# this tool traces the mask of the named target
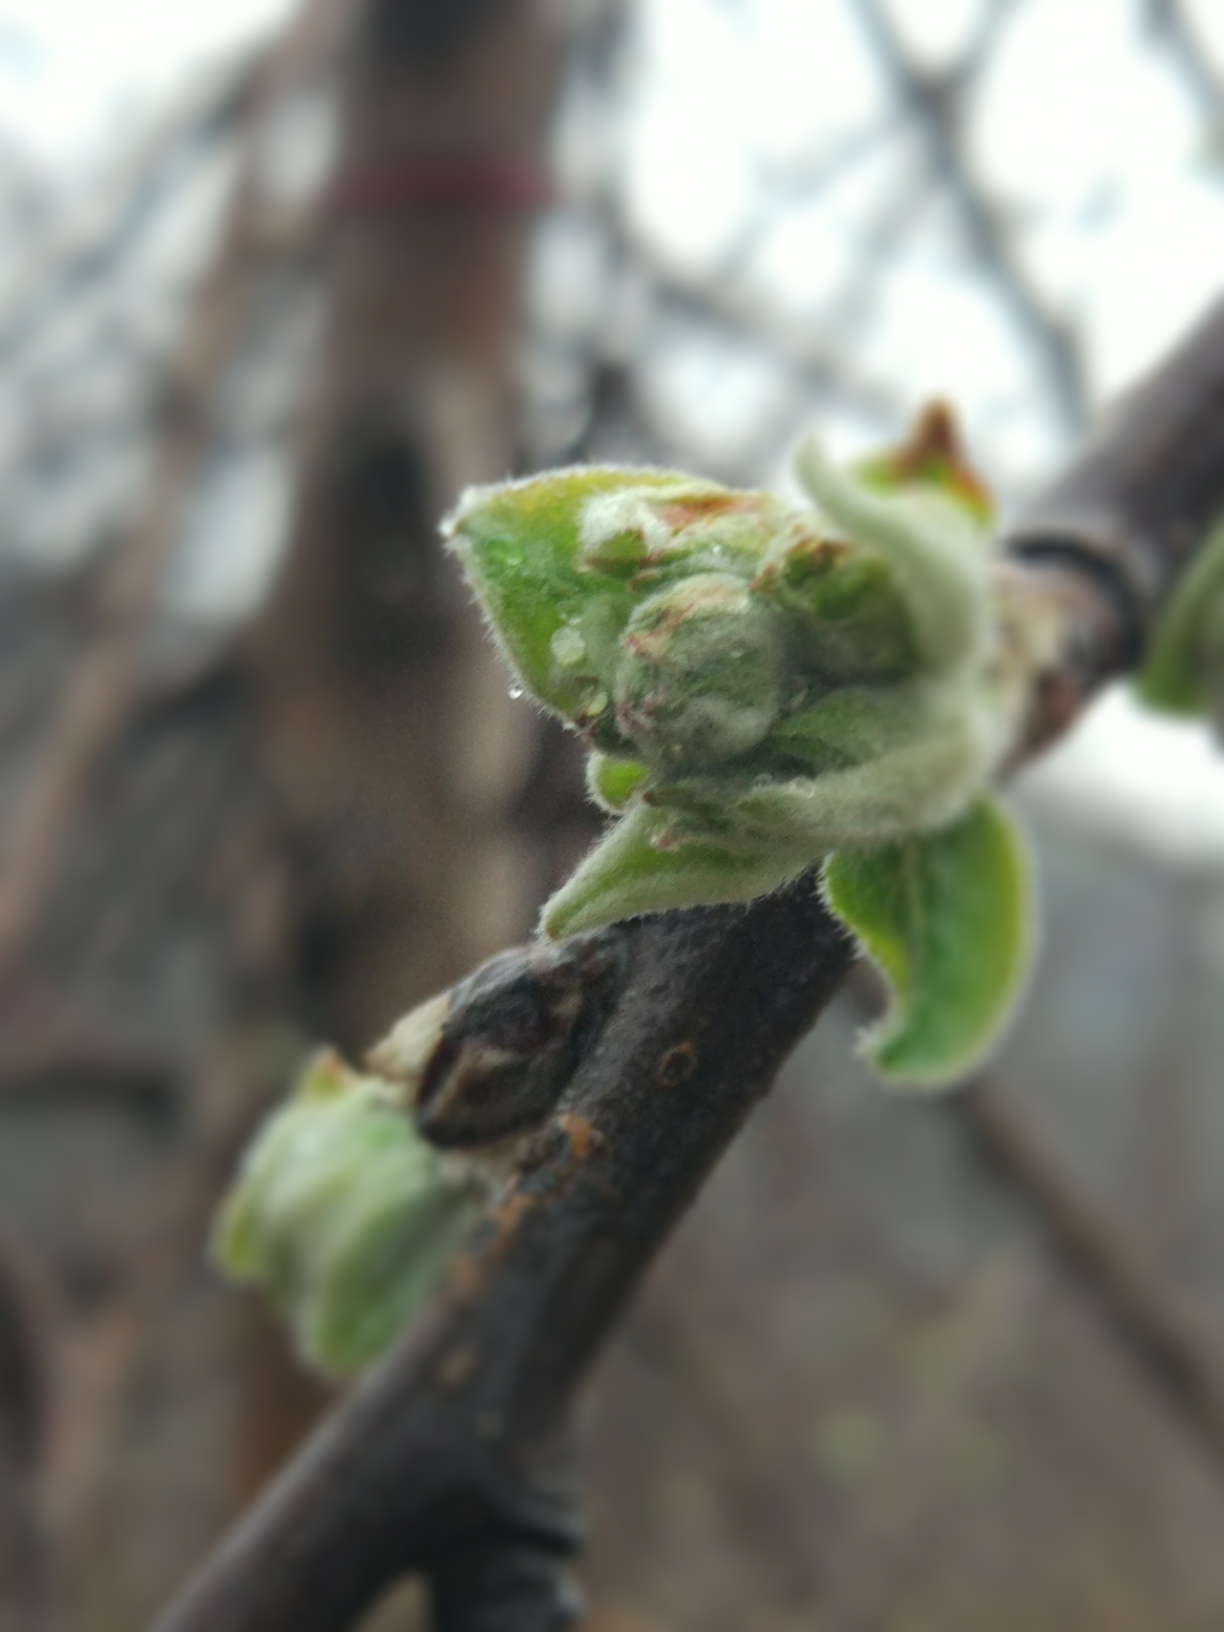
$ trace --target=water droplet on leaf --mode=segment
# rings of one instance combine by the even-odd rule
[[[554,661],[561,667],[572,668],[579,666],[585,659],[587,654],[586,643],[580,632],[570,625],[556,630],[550,639],[550,652]]]

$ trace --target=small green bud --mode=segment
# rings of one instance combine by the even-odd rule
[[[606,811],[618,813],[626,808],[651,775],[649,768],[639,761],[613,758],[596,750],[589,754],[587,766],[587,788],[592,799]]]
[[[796,670],[810,689],[819,692],[845,685],[889,684],[905,681],[918,670],[919,660],[909,613],[896,591],[892,570],[884,558],[809,531],[775,548],[754,582],[756,592],[790,615],[792,630],[792,657]]]
[[[444,524],[444,532],[479,597],[505,654],[525,685],[539,700],[573,722],[594,744],[615,750],[627,747],[615,728],[611,699],[620,636],[635,604],[630,580],[655,553],[665,553],[674,531],[668,516],[689,515],[702,501],[733,497],[726,490],[675,472],[592,467],[557,472],[523,481],[468,489]],[[681,508],[668,512],[668,500]]]
[[[632,744],[617,721],[614,703],[629,624],[654,595],[698,577],[718,575],[746,586],[766,565],[769,550],[804,531],[798,516],[769,493],[739,493],[674,472],[595,467],[558,472],[520,482],[468,489],[443,527],[481,602],[507,657],[527,689],[573,724],[592,746],[614,754],[631,755]]]
[[[787,684],[786,630],[783,618],[741,580],[728,574],[701,573],[690,576],[643,601],[635,610],[622,637],[614,691],[617,725],[647,763],[662,767],[715,764],[740,757],[759,745],[783,710]]]
[[[301,1358],[321,1372],[343,1374],[371,1362],[388,1346],[435,1285],[456,1245],[481,1209],[484,1189],[470,1171],[449,1163],[422,1139],[387,1084],[350,1072],[336,1056],[326,1052],[312,1059],[287,1105],[274,1112],[255,1139],[217,1219],[212,1242],[213,1259],[234,1279],[262,1287],[288,1322]]]

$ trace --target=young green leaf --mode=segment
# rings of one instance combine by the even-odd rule
[[[806,870],[812,860],[740,854],[711,842],[696,841],[660,848],[654,841],[665,836],[671,818],[665,813],[638,802],[606,834],[546,905],[540,926],[545,934],[556,939],[647,913],[699,905],[746,901],[773,890]]]
[[[214,1228],[213,1259],[233,1278],[263,1287],[287,1321],[302,1359],[324,1373],[345,1374],[374,1360],[390,1343],[437,1281],[455,1245],[479,1210],[481,1191],[468,1175],[456,1172],[417,1132],[410,1116],[382,1082],[350,1073],[334,1055],[323,1054],[312,1061],[292,1098],[269,1119],[248,1151]]]
[[[954,825],[877,848],[837,850],[825,866],[824,885],[829,905],[857,937],[890,983],[893,1002],[882,1022],[864,1037],[865,1052],[883,1077],[914,1087],[942,1088],[964,1077],[989,1053],[1014,1010],[1024,984],[1033,946],[1032,909],[1025,847],[1011,816],[995,799],[983,798]]]
[[[623,629],[643,591],[630,586],[742,560],[745,577],[755,568],[753,512],[778,503],[765,494],[740,494],[678,472],[594,466],[558,471],[521,481],[467,489],[443,527],[512,666],[535,697],[576,725],[595,744],[618,750],[627,746],[613,723],[612,696]]]
[[[991,496],[967,457],[953,412],[945,402],[934,401],[920,412],[907,438],[900,445],[869,457],[855,468],[860,480],[885,492],[903,492],[929,487],[960,508],[983,533],[993,524],[995,509]]]
[[[920,487],[912,493],[875,489],[853,474],[838,470],[827,461],[813,440],[800,446],[796,463],[800,479],[829,518],[857,542],[878,552],[887,561],[907,609],[919,655],[931,674],[948,674],[973,668],[980,663],[990,626],[987,610],[987,556],[982,548],[980,532],[962,506],[942,496],[935,488]]]

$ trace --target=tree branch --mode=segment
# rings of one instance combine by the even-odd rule
[[[985,1156],[1032,1207],[1058,1253],[1096,1297],[1126,1347],[1194,1434],[1217,1458],[1224,1454],[1224,1356],[1209,1323],[1198,1318],[1185,1297],[1168,1289],[1148,1255],[1073,1176],[1032,1122],[993,1080],[983,1076],[957,1097],[956,1110]]]
[[[159,1625],[160,1632],[341,1632],[405,1570],[429,1573],[443,1632],[540,1632],[572,1622],[560,1569],[579,1541],[564,1453],[565,1420],[573,1392],[644,1269],[794,1045],[813,1022],[849,968],[853,951],[808,882],[740,908],[696,909],[622,925],[629,975],[619,1001],[552,1120],[537,1137],[453,1273],[440,1302],[328,1422]],[[1094,442],[1009,536],[1004,581],[1014,603],[1047,621],[1053,652],[1035,690],[1027,741],[1033,750],[1064,730],[1097,687],[1136,660],[1153,613],[1224,498],[1224,304],[1111,416]]]
[[[964,132],[965,93],[997,30],[1007,21],[1007,8],[997,8],[993,20],[988,18],[963,63],[943,72],[928,71],[911,58],[899,29],[882,0],[857,0],[855,12],[876,52],[879,63],[897,99],[910,110],[927,151],[931,168],[956,210],[970,249],[1017,329],[1039,358],[1050,389],[1052,406],[1070,433],[1082,428],[1086,415],[1088,394],[1080,342],[1071,324],[1049,305],[1024,264],[1005,210],[989,196],[970,163]]]
[[[577,1544],[565,1482],[558,1483],[555,1449],[572,1391],[642,1271],[794,1044],[809,1028],[850,964],[851,947],[810,886],[737,908],[700,909],[624,925],[630,972],[627,987],[591,1056],[580,1066],[562,1111],[541,1135],[453,1275],[442,1306],[336,1415],[200,1584],[163,1623],[164,1628],[314,1632],[343,1627],[403,1570],[482,1553],[501,1536],[564,1555]]]
[[[1029,1212],[1059,1258],[1097,1302],[1119,1340],[1162,1397],[1179,1414],[1194,1438],[1224,1460],[1224,1348],[1210,1321],[1200,1317],[1187,1296],[1167,1287],[1155,1258],[1133,1231],[1092,1194],[1031,1114],[992,1072],[975,1077],[942,1102],[968,1134],[983,1159]],[[866,1024],[878,1016],[883,994],[883,983],[869,966],[860,966],[846,983],[842,993]]]

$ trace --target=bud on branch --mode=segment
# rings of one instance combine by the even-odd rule
[[[798,509],[765,492],[737,492],[678,473],[590,466],[466,492],[445,528],[520,683],[589,744],[591,793],[619,819],[543,910],[544,934],[560,937],[657,910],[749,900],[820,866],[828,901],[891,980],[895,1007],[867,1045],[877,1069],[894,1080],[931,1088],[962,1078],[993,1044],[1022,984],[1032,941],[1024,855],[1010,818],[989,791],[1017,744],[1032,678],[1013,624],[998,617],[985,492],[964,461],[947,411],[930,409],[907,444],[851,472],[834,471],[810,442],[799,451],[798,473],[816,508]]]

